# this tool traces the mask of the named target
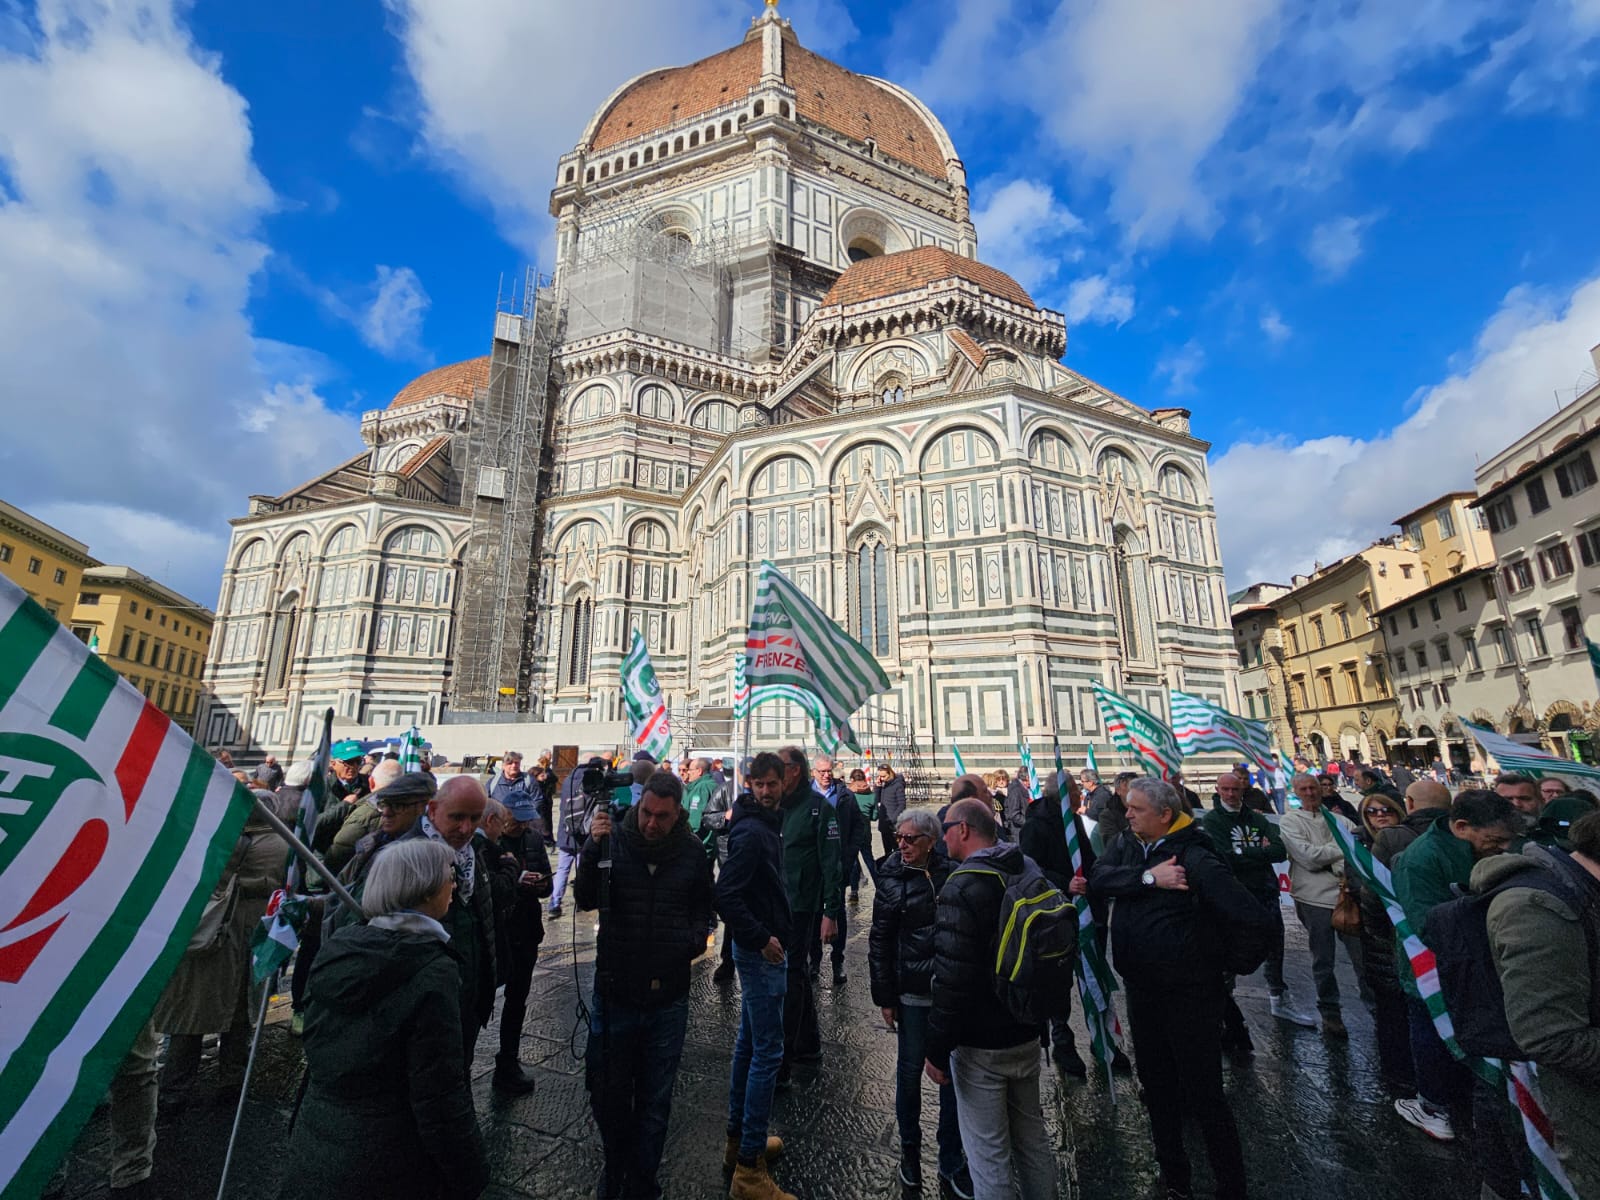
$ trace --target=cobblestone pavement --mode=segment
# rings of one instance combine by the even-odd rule
[[[1379,1083],[1372,1025],[1341,949],[1340,970],[1351,1037],[1343,1044],[1272,1020],[1261,978],[1240,981],[1238,995],[1258,1047],[1252,1065],[1227,1068],[1229,1094],[1241,1130],[1253,1196],[1422,1200],[1476,1196],[1478,1184],[1464,1147],[1436,1145],[1400,1122]],[[787,1138],[789,1151],[774,1174],[803,1200],[896,1197],[897,1138],[893,1110],[895,1043],[869,1000],[865,959],[870,890],[865,887],[849,925],[848,983],[819,990],[825,1053],[820,1067],[796,1069],[794,1087],[777,1095],[773,1129]],[[489,1088],[495,1037],[482,1036],[472,1085],[492,1162],[491,1198],[575,1198],[589,1196],[599,1167],[598,1141],[584,1091],[573,966],[587,987],[593,952],[593,915],[570,912],[547,937],[536,978],[523,1055],[539,1081],[531,1096],[507,1101]],[[711,980],[714,958],[696,964],[688,1040],[675,1095],[663,1180],[668,1198],[694,1200],[727,1195],[720,1169],[729,1057],[738,1017],[737,984],[721,988]],[[1155,1196],[1157,1179],[1136,1082],[1118,1078],[1114,1105],[1103,1081],[1065,1084],[1044,1068],[1047,1125],[1058,1158],[1061,1200]],[[288,1034],[287,1007],[277,1004],[269,1017],[232,1172],[229,1198],[269,1200],[289,1164],[280,1151],[302,1066],[297,1041]],[[193,1107],[160,1126],[154,1189],[160,1198],[214,1195],[233,1111],[227,1097]],[[108,1197],[107,1115],[102,1107],[81,1136],[70,1163],[66,1195],[74,1200]],[[1313,995],[1306,943],[1288,913],[1290,986],[1307,1001]],[[1209,1195],[1203,1146],[1190,1131],[1199,1194]],[[925,1169],[933,1179],[933,1135],[929,1119]],[[933,1112],[932,1084],[927,1085],[925,1113]]]

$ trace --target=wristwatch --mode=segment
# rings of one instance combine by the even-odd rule
[[[1152,871],[1146,871],[1142,873],[1141,880],[1142,884],[1146,886],[1155,886],[1156,882],[1156,878]]]

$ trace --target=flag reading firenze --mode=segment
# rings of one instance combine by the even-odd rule
[[[787,685],[816,696],[821,701],[842,743],[858,753],[861,749],[848,719],[869,697],[889,690],[890,680],[871,654],[837,625],[770,562],[763,561],[758,575],[751,623],[747,640],[748,680],[755,689],[765,685]]]
[[[815,727],[819,749],[833,755],[839,747],[839,733],[820,698],[812,692],[784,684],[775,684],[752,688],[745,679],[746,661],[745,654],[736,654],[735,667],[735,691],[734,714],[736,720],[743,720],[750,712],[764,704],[776,701],[787,701],[800,707],[811,719]]]
[[[253,804],[250,792],[16,586],[0,577],[0,1013],[0,1198],[37,1197],[107,1087],[177,964]]]
[[[636,746],[649,754],[658,762],[664,761],[670,750],[672,737],[669,717],[642,633],[634,629],[630,649],[621,662],[622,691]]]
[[[1170,727],[1148,711],[1119,694],[1096,684],[1094,690],[1103,721],[1114,744],[1149,770],[1166,780],[1179,769],[1182,757],[1176,736]]]

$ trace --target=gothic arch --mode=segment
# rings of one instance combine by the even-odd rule
[[[1154,464],[1157,489],[1164,499],[1180,503],[1197,505],[1201,503],[1201,489],[1190,467],[1175,460],[1169,456],[1165,456]]]
[[[669,552],[673,549],[673,539],[666,523],[659,515],[647,514],[631,519],[625,528],[624,539],[626,545],[631,549],[640,549]],[[649,545],[658,532],[662,544],[659,546]]]
[[[570,537],[584,525],[593,525],[597,533],[594,544],[597,550],[609,544],[611,540],[610,527],[604,518],[596,514],[584,513],[570,518],[556,528],[551,540],[558,551],[564,548]]]
[[[377,538],[377,543],[383,553],[387,554],[396,552],[391,547],[392,540],[396,534],[411,528],[420,528],[436,536],[440,542],[439,556],[444,557],[444,547],[451,546],[454,540],[446,528],[434,521],[410,515],[403,515],[397,517],[380,527]]]
[[[910,339],[900,338],[875,344],[857,357],[851,371],[850,383],[844,390],[854,392],[880,389],[880,382],[886,375],[897,374],[902,378],[902,386],[908,386],[916,379],[926,378],[930,373],[929,359],[920,344]],[[896,350],[904,355],[904,361],[895,357]]]
[[[684,411],[684,401],[680,391],[665,380],[654,377],[644,377],[637,381],[631,392],[631,403],[633,411],[637,414],[659,420],[676,421]],[[656,404],[651,403],[653,389],[658,389],[663,395],[656,396]],[[665,416],[660,415],[660,404],[664,401],[667,412]],[[647,414],[646,408],[652,409]]]
[[[1109,483],[1111,478],[1107,468],[1108,459],[1113,455],[1125,461],[1124,476],[1127,487],[1138,492],[1148,490],[1148,463],[1131,443],[1118,438],[1102,437],[1092,445],[1092,468],[1094,476]]]
[[[822,474],[821,465],[816,456],[807,448],[792,444],[774,450],[746,464],[745,475],[749,482],[744,489],[745,496],[752,498],[760,494],[762,488],[767,486],[769,474],[777,475],[776,468],[787,462],[792,462],[798,468],[804,469],[803,483],[797,471],[797,480],[789,486],[810,489]],[[773,487],[780,486],[774,477]],[[771,491],[768,495],[779,494]]]
[[[615,414],[619,408],[619,397],[613,384],[608,381],[594,381],[581,386],[566,402],[564,411],[568,422],[591,420]]]
[[[896,437],[888,430],[874,429],[870,432],[859,433],[831,447],[824,460],[825,476],[831,484],[837,484],[852,456],[860,449],[881,448],[891,457],[893,473],[899,474],[905,472],[906,446],[903,438]]]
[[[855,206],[840,214],[839,219],[837,244],[839,254],[847,263],[855,261],[848,252],[858,248],[870,257],[911,249],[914,243],[900,224],[880,211],[864,206]]]
[[[998,467],[1001,460],[1001,448],[1005,443],[1004,433],[998,423],[984,414],[969,413],[944,419],[920,431],[913,443],[913,451],[918,471],[926,471],[931,453],[947,435],[961,431],[970,431],[985,441],[992,456],[992,465]]]
[[[322,539],[317,549],[318,557],[327,558],[333,553],[354,553],[365,548],[363,531],[359,522],[351,520],[334,523],[330,529]],[[358,544],[336,552],[333,548],[338,539],[346,530],[352,531],[355,540]]]
[[[1059,441],[1067,452],[1068,464],[1063,468],[1068,475],[1079,477],[1083,476],[1087,450],[1081,438],[1067,430],[1063,425],[1047,418],[1036,418],[1023,426],[1023,443],[1027,448],[1026,456],[1031,464],[1049,467],[1049,463],[1044,460],[1044,453],[1049,439],[1053,438]]]
[[[267,539],[263,537],[256,537],[244,542],[236,554],[233,565],[235,571],[261,568],[269,565],[269,547]]]
[[[1563,700],[1554,701],[1547,709],[1544,714],[1543,720],[1546,725],[1551,725],[1557,716],[1566,715],[1571,721],[1570,729],[1583,729],[1584,713],[1580,706],[1568,700]]]

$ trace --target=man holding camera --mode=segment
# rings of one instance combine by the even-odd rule
[[[600,756],[592,756],[588,763],[571,771],[562,785],[560,797],[560,830],[557,842],[558,860],[548,914],[553,919],[561,918],[563,910],[562,905],[569,877],[587,835],[585,825],[592,803],[604,803],[586,792],[585,778],[604,780],[609,770]]]
[[[682,784],[670,771],[657,770],[644,783],[638,801],[617,818],[603,806],[589,817],[588,837],[579,856],[574,892],[579,909],[600,909],[595,980],[586,1060],[588,1088],[603,1147],[604,1165],[597,1189],[598,1200],[655,1200],[662,1195],[657,1176],[669,1122],[672,1091],[685,1039],[691,962],[704,950],[705,933],[713,908],[710,863],[700,842],[690,834],[682,804]]]

